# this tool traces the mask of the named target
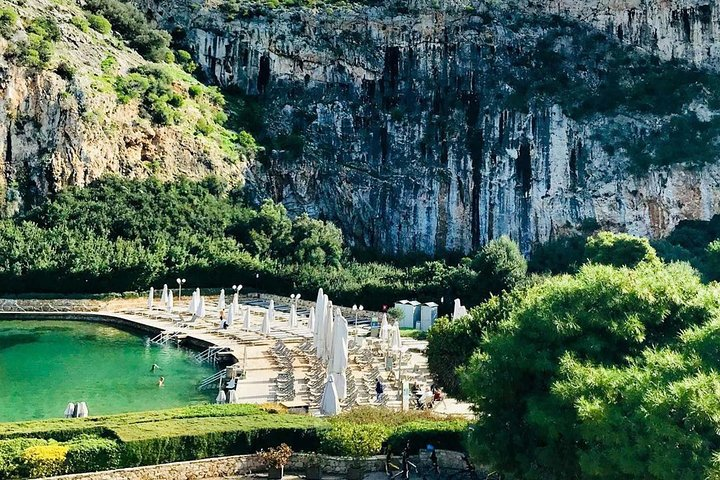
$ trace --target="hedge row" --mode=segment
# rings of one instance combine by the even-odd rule
[[[381,409],[361,410],[359,415],[342,416],[331,421],[306,415],[272,414],[260,407],[247,405],[208,405],[195,407],[82,419],[64,419],[0,424],[0,479],[41,476],[63,473],[74,473],[191,460],[211,457],[252,453],[286,442],[294,451],[321,451],[329,454],[359,457],[380,453],[384,444],[389,443],[397,453],[409,442],[413,450],[432,444],[439,448],[462,450],[467,424],[463,421],[447,421],[439,418],[398,414],[394,421],[382,422],[392,414]]]

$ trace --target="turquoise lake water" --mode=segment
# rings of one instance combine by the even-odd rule
[[[86,401],[90,416],[173,407],[212,401],[216,392],[201,392],[196,389],[202,379],[213,374],[217,370],[206,363],[195,362],[191,351],[171,346],[149,345],[148,338],[104,324],[67,321],[0,321],[0,421],[11,421],[62,417],[68,402]],[[160,375],[165,376],[165,385],[161,389],[157,383]],[[149,370],[154,363],[162,367],[155,374]]]

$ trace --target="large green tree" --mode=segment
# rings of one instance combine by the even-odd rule
[[[471,441],[472,452],[480,461],[488,463],[511,478],[538,479],[614,478],[613,469],[623,473],[625,478],[702,478],[697,472],[709,472],[712,452],[718,439],[716,431],[706,428],[713,420],[704,421],[702,432],[694,430],[694,422],[678,423],[679,417],[673,416],[656,425],[657,416],[647,414],[645,402],[658,402],[664,386],[675,388],[683,382],[692,383],[693,362],[703,361],[697,356],[688,356],[689,368],[662,349],[674,349],[681,341],[680,333],[715,320],[720,312],[719,297],[714,289],[704,285],[689,266],[682,264],[666,265],[656,261],[642,261],[633,269],[591,264],[583,266],[576,275],[553,277],[528,289],[500,325],[483,340],[471,362],[462,372],[463,388],[478,410],[479,419]],[[633,368],[643,370],[642,375],[652,375],[658,361],[677,362],[678,371],[654,384],[652,378],[634,385],[623,384],[634,380]],[[672,434],[662,430],[676,428],[676,440],[697,435],[705,444],[689,452],[679,440],[670,449]],[[712,404],[699,404],[694,407],[699,415],[719,419],[720,413]],[[664,451],[665,463],[651,464],[648,448]],[[599,399],[613,403],[613,409],[593,409]],[[667,439],[663,447],[642,444],[647,439]],[[608,414],[608,423],[593,423],[592,415],[600,416]],[[634,390],[648,398],[624,401]],[[662,465],[675,465],[674,469],[663,471]],[[669,400],[664,407],[668,413],[673,403]],[[690,393],[686,403],[691,405],[694,393]],[[654,349],[659,349],[658,357],[652,357]]]

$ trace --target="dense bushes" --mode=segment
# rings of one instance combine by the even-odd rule
[[[471,306],[490,294],[478,286],[479,272],[473,271],[470,258],[457,268],[438,261],[430,261],[408,268],[378,263],[360,263],[348,260],[341,232],[333,225],[304,215],[291,219],[282,205],[267,201],[258,208],[244,204],[240,191],[231,191],[217,178],[209,178],[201,182],[182,181],[163,183],[154,179],[135,182],[109,176],[85,188],[70,188],[14,220],[0,221],[0,288],[10,292],[84,292],[89,293],[145,289],[151,284],[170,283],[180,274],[192,285],[218,286],[239,282],[249,288],[284,294],[299,292],[309,299],[321,286],[340,304],[362,303],[369,309],[377,309],[402,297],[415,297],[424,301],[459,295]],[[500,272],[496,286],[486,286],[496,290],[506,285]]]
[[[54,53],[54,45],[60,38],[60,31],[56,21],[52,18],[48,17],[40,17],[32,20],[26,28],[27,34],[27,39],[17,44],[14,52],[18,57],[21,63],[27,67],[40,69],[47,68]]]
[[[18,15],[16,10],[11,7],[4,7],[0,9],[0,36],[7,39],[11,38],[17,30]]]
[[[706,347],[715,340],[720,306],[717,288],[704,286],[686,264],[665,265],[655,260],[641,262],[635,269],[585,264],[576,275],[552,277],[524,292],[519,302],[510,307],[504,320],[483,339],[474,357],[462,373],[463,387],[481,414],[472,434],[472,450],[477,459],[508,475],[526,478],[677,478],[700,479],[715,475],[713,457],[718,452],[716,396],[710,393],[720,382],[716,369],[717,362]]]
[[[262,409],[254,405],[203,405],[194,407],[84,419],[66,419],[0,424],[0,479],[32,476],[36,474],[94,471],[111,468],[135,466],[236,454],[245,454],[286,443],[296,451],[315,451],[319,449],[335,455],[361,457],[380,453],[383,442],[388,442],[399,452],[409,440],[413,448],[421,448],[430,443],[440,448],[461,449],[466,433],[467,422],[435,416],[428,412],[399,412],[369,407],[348,412],[330,421],[309,416],[268,413],[269,408]],[[85,433],[91,429],[104,431],[103,437]]]
[[[171,38],[169,34],[152,26],[145,17],[134,5],[117,0],[86,0],[86,6],[92,13],[101,15],[110,22],[115,30],[127,41],[129,45],[140,53],[145,59],[156,62],[165,61],[168,55]],[[98,29],[99,23],[92,27]]]

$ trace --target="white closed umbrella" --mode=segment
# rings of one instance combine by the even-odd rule
[[[197,296],[195,291],[193,291],[188,307],[188,313],[192,313],[191,314],[195,313],[198,307],[197,302]]]
[[[166,306],[168,312],[171,312],[173,308],[173,295],[172,291],[168,291]]]
[[[379,337],[380,339],[387,342],[388,340],[390,328],[387,320],[387,316],[384,312],[383,314],[380,328]]]
[[[234,304],[231,303],[229,308],[227,317],[226,322],[227,326],[229,327],[233,324],[234,320],[235,312]]]
[[[225,393],[224,390],[220,389],[218,394],[216,398],[216,403],[219,404],[223,404],[227,402],[227,398]]]
[[[167,305],[168,292],[168,288],[167,284],[164,284],[161,296],[161,300],[165,306],[166,305]]]
[[[315,321],[316,323],[315,307],[310,307],[308,322],[308,329],[312,332],[314,331]]]
[[[289,326],[292,327],[296,327],[297,325],[297,314],[295,305],[293,304],[290,309],[289,320]]]
[[[86,402],[80,402],[77,410],[78,410],[77,414],[78,418],[83,418],[88,417],[89,413],[88,408]]]
[[[200,297],[199,303],[197,309],[195,313],[198,318],[204,318],[206,314],[205,302],[205,298],[204,297]]]
[[[224,289],[221,289],[218,304],[218,308],[219,310],[223,310],[226,308],[225,293]]]
[[[333,309],[333,305],[331,301],[326,302],[325,324],[324,347],[324,352],[323,359],[328,360],[330,356],[332,349],[333,334],[334,324]]]
[[[340,411],[340,405],[333,377],[331,374],[328,378],[323,390],[320,405],[320,413],[324,415],[337,415]]]
[[[461,299],[457,298],[454,301],[454,305],[452,317],[452,320],[455,320],[459,318],[463,317],[467,315],[467,311],[466,307],[462,305],[460,300]]]
[[[271,324],[274,323],[275,317],[275,308],[274,301],[271,299],[269,302],[268,312],[269,314],[269,321]]]
[[[147,305],[148,305],[148,309],[152,309],[154,304],[154,288],[152,287],[150,287]]]
[[[244,330],[249,331],[250,329],[250,308],[249,306],[244,309],[244,311],[243,326]]]
[[[318,318],[322,323],[322,318],[325,312],[324,305],[325,296],[322,288],[318,289],[318,294],[315,307],[316,317],[316,322],[312,329],[313,334],[314,333],[316,337],[318,332],[317,329],[317,322]]]
[[[331,352],[328,364],[328,371],[333,377],[338,398],[341,400],[345,398],[347,390],[345,373],[348,365],[348,325],[346,320],[342,315],[340,309],[336,308],[334,317],[333,328],[333,338]]]
[[[261,332],[267,336],[270,332],[270,310],[267,310],[265,313],[262,325]]]
[[[402,346],[401,336],[400,335],[399,322],[396,322],[392,328],[390,338],[390,345],[391,349],[396,350],[400,350]]]
[[[233,388],[228,391],[227,398],[227,403],[229,404],[233,404],[238,403],[237,399],[236,392]]]
[[[239,305],[238,297],[238,293],[237,292],[233,294],[232,305],[234,309],[236,314],[240,312]]]
[[[64,412],[64,417],[67,418],[72,418],[75,410],[75,404],[71,402],[69,402]]]
[[[325,325],[326,319],[325,311],[321,312],[317,310],[316,327],[315,339],[316,355],[318,359],[323,359],[325,355],[325,341],[326,329]],[[324,305],[324,301],[321,305]]]

